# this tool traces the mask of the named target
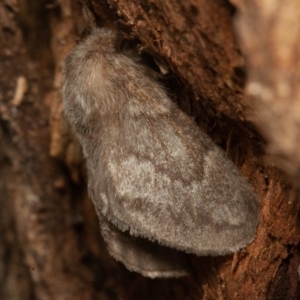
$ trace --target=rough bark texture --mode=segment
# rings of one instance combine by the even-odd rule
[[[258,130],[262,132],[273,154],[283,158],[286,164],[279,164],[296,180],[299,175],[299,81],[299,39],[300,23],[298,1],[286,1],[231,1],[239,10],[236,26],[243,55],[234,34],[235,8],[225,1],[181,0],[111,0],[53,1],[5,0],[0,3],[0,202],[0,299],[230,299],[296,299],[300,296],[298,268],[300,263],[299,248],[299,205],[298,192],[281,172],[273,166],[264,153],[264,142],[251,123],[255,118]],[[87,6],[94,14],[99,25],[115,26],[143,52],[153,57],[159,67],[169,66],[166,83],[181,108],[196,118],[197,122],[228,154],[255,189],[262,207],[256,239],[246,248],[231,256],[213,258],[189,256],[194,272],[191,276],[181,279],[151,280],[130,272],[110,257],[99,233],[98,222],[93,206],[86,193],[86,178],[79,146],[62,115],[60,90],[62,61],[67,54],[84,35],[89,22],[83,15],[82,6]],[[245,71],[248,76],[247,90],[251,97],[244,95]]]

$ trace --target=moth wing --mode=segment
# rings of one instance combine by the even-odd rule
[[[167,278],[170,277],[180,277],[188,275],[190,272],[184,253],[175,250],[167,247],[165,247],[142,238],[132,236],[127,232],[123,232],[106,220],[100,215],[101,230],[104,238],[108,246],[108,250],[112,257],[121,262],[130,270],[138,272],[145,276],[152,278],[163,277]]]
[[[129,230],[131,235],[145,237],[171,247],[200,255],[217,255],[236,251],[251,241],[254,237],[258,220],[258,204],[253,189],[242,176],[237,168],[226,156],[194,123],[189,117],[182,112],[167,98],[160,106],[150,102],[138,105],[133,101],[119,113],[109,116],[103,123],[108,125],[102,133],[102,142],[101,153],[95,153],[100,157],[98,165],[94,165],[95,159],[89,169],[101,174],[101,180],[90,183],[97,211],[122,230]],[[90,178],[100,178],[94,175]]]

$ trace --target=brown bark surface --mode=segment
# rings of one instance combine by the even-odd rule
[[[139,1],[121,0],[85,0],[77,1],[61,0],[53,1],[5,0],[0,3],[0,259],[0,299],[179,299],[297,299],[300,295],[298,267],[300,263],[299,248],[299,194],[288,178],[274,166],[269,153],[284,159],[275,161],[293,178],[293,185],[299,183],[299,93],[299,40],[300,23],[298,1],[286,1],[231,1],[238,10],[225,0],[206,1],[202,0],[143,0]],[[136,273],[131,273],[109,256],[99,231],[99,225],[92,203],[87,197],[85,169],[78,142],[71,132],[62,114],[60,90],[62,61],[71,49],[84,37],[92,17],[83,10],[84,5],[94,14],[97,25],[116,27],[127,39],[132,39],[138,50],[151,56],[160,68],[167,67],[166,84],[181,108],[196,119],[200,127],[210,135],[215,142],[223,148],[256,190],[262,208],[256,238],[249,246],[233,255],[222,257],[197,257],[188,255],[194,273],[184,279],[147,279]],[[265,142],[257,132],[262,132],[270,151],[265,153]]]

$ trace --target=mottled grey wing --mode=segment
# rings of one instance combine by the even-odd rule
[[[101,179],[90,183],[97,210],[121,230],[129,230],[131,235],[145,237],[171,247],[200,255],[217,255],[236,251],[251,241],[254,237],[258,220],[258,204],[253,189],[242,176],[237,168],[226,156],[194,123],[189,117],[182,112],[166,97],[158,103],[148,100],[143,102],[142,95],[129,95],[130,100],[120,111],[104,116],[108,119],[102,122],[106,125],[101,134],[103,145],[91,160],[90,171],[100,174]],[[100,178],[95,174],[92,178]],[[100,162],[95,165],[95,160]]]

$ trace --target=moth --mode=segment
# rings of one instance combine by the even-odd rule
[[[81,143],[88,170],[88,190],[99,217],[102,233],[111,255],[122,263],[129,269],[150,277],[179,277],[188,273],[184,252],[199,255],[223,255],[239,250],[253,240],[259,216],[259,207],[255,193],[234,164],[227,158],[225,153],[201,130],[191,118],[179,109],[145,66],[140,63],[137,57],[117,48],[117,33],[109,29],[96,29],[68,55],[63,66],[63,83],[62,94],[65,115]]]

